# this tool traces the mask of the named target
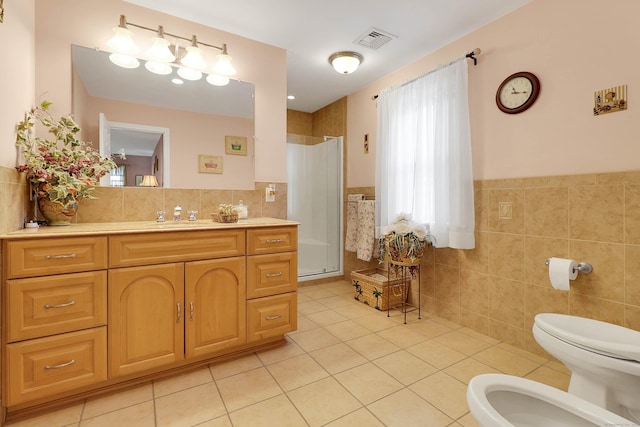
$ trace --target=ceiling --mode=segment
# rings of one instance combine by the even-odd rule
[[[297,99],[288,101],[288,108],[306,112],[313,112],[371,83],[389,73],[420,58],[529,2],[530,0],[333,0],[243,0],[221,1],[185,0],[125,0],[125,1],[285,49],[287,53],[287,91]],[[365,57],[359,69],[352,74],[342,75],[333,70],[327,59],[332,53],[345,50],[357,51]],[[392,40],[376,50],[353,42],[375,29],[392,36]],[[483,46],[468,46],[469,51]],[[229,51],[233,56],[233,46],[229,45]]]

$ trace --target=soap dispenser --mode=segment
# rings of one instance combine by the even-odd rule
[[[182,209],[180,205],[176,205],[175,209],[174,207],[174,211],[173,220],[176,221],[180,221],[181,219],[181,215]]]
[[[234,207],[238,214],[238,219],[244,219],[248,218],[248,206],[244,205],[242,200],[239,200],[239,204]]]

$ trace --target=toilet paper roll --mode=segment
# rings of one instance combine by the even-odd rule
[[[560,258],[549,258],[549,276],[551,284],[555,289],[569,291],[569,281],[573,280],[577,277],[578,271],[573,267],[577,267],[577,263],[573,260]]]

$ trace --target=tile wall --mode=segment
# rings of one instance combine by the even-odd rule
[[[630,172],[480,181],[475,183],[476,241],[475,250],[430,249],[422,262],[422,305],[430,312],[487,335],[538,354],[544,354],[533,338],[531,331],[535,314],[542,312],[557,312],[593,318],[640,330],[640,171]],[[551,257],[561,257],[592,263],[593,273],[579,275],[571,284],[570,291],[558,291],[550,286],[545,260]]]

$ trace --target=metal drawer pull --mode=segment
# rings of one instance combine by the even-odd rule
[[[47,370],[54,369],[58,369],[66,367],[72,365],[76,363],[76,361],[77,360],[73,359],[68,362],[57,365],[45,365],[44,369]]]
[[[266,243],[280,243],[284,241],[281,239],[266,239]]]
[[[179,323],[181,318],[181,305],[178,301],[177,306],[177,318],[176,323]]]
[[[266,274],[266,276],[267,278],[278,277],[282,276],[284,274],[281,272],[277,272],[279,273],[270,274]]]
[[[58,255],[49,255],[45,256],[46,261],[47,260],[58,259],[77,258],[77,254],[75,253],[70,253],[72,254]]]
[[[61,304],[53,305],[45,304],[44,307],[45,309],[60,308],[68,307],[76,304],[76,301],[74,300],[69,301],[71,302]]]
[[[273,316],[269,316],[265,317],[265,320],[276,320],[281,318],[282,316],[282,314],[280,314]]]
[[[192,300],[190,303],[190,320],[193,321],[194,313],[194,304]]]

